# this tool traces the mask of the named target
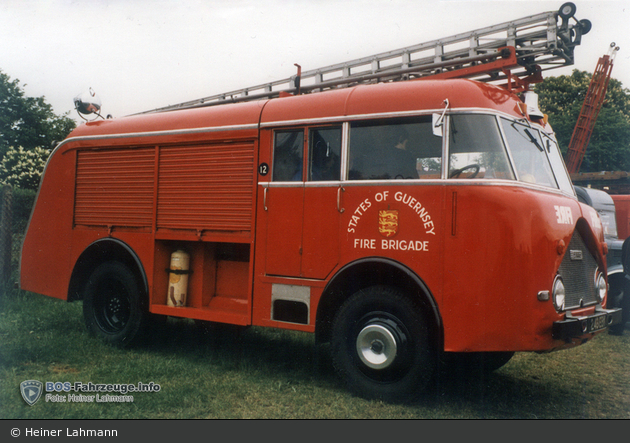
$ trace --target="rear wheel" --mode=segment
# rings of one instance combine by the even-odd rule
[[[429,328],[420,306],[395,288],[384,286],[375,286],[357,292],[346,301],[333,320],[332,352],[333,364],[352,392],[362,397],[380,399],[388,401],[402,401],[409,400],[421,393],[433,375],[435,368],[435,353],[430,344],[429,335]]]
[[[96,268],[89,278],[85,289],[83,305],[84,318],[88,332],[110,344],[123,347],[136,342],[145,328],[148,321],[148,312],[144,303],[145,298],[134,273],[125,265],[116,261],[102,263]]]

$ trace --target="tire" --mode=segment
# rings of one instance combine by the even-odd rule
[[[84,320],[89,333],[101,339],[107,343],[119,347],[127,347],[139,341],[149,321],[149,316],[145,301],[146,297],[139,285],[135,274],[125,265],[116,261],[110,261],[99,265],[90,276],[84,292],[83,309]]]
[[[410,401],[422,393],[433,376],[436,368],[435,352],[430,343],[429,336],[429,327],[420,306],[395,288],[387,286],[373,286],[355,293],[342,306],[333,321],[332,338],[332,358],[334,367],[353,394],[370,399],[377,399],[392,402]]]

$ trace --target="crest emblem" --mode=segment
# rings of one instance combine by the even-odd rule
[[[382,236],[387,237],[393,236],[397,233],[398,225],[398,210],[379,210],[379,232]]]
[[[43,383],[39,381],[35,380],[22,381],[20,385],[20,390],[23,398],[26,403],[30,406],[36,403],[39,399],[42,393]]]

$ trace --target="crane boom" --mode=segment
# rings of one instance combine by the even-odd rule
[[[573,133],[567,150],[566,161],[567,168],[569,173],[578,173],[580,168],[599,113],[603,104],[610,79],[614,58],[619,48],[613,41],[610,46],[609,50],[607,54],[599,58],[597,65],[592,77]]]

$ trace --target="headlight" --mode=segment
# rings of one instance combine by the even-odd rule
[[[595,287],[597,292],[596,293],[600,303],[603,303],[605,298],[607,294],[607,284],[604,275],[597,270],[596,273]]]
[[[564,310],[565,302],[565,288],[561,277],[556,275],[553,285],[552,294],[554,305],[557,311],[561,311]]]

